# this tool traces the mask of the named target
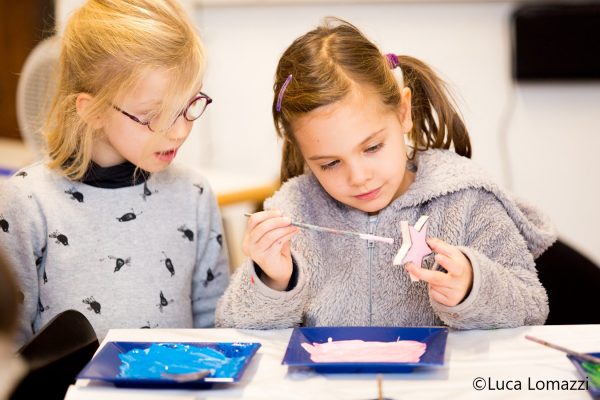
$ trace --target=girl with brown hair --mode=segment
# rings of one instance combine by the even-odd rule
[[[470,160],[471,148],[466,127],[451,102],[443,83],[427,64],[409,56],[384,54],[353,25],[337,19],[332,19],[295,40],[282,55],[276,70],[272,111],[277,133],[283,139],[282,188],[265,203],[265,211],[254,214],[249,220],[243,246],[249,259],[238,270],[217,309],[216,325],[252,328],[280,328],[300,326],[415,326],[446,325],[461,329],[507,327],[543,323],[548,313],[547,296],[536,275],[534,260],[555,240],[554,230],[545,216],[531,206],[517,201],[495,184]],[[422,216],[428,216],[427,244],[436,256],[425,258],[424,264],[441,268],[422,268],[414,262],[393,266],[394,257],[405,243],[402,226],[416,224]],[[296,228],[291,222],[300,222],[348,231],[362,232],[395,239],[393,244]]]

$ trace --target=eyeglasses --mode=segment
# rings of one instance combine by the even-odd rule
[[[192,122],[199,118],[204,112],[208,105],[212,103],[213,100],[209,96],[202,92],[198,92],[198,94],[189,102],[187,106],[175,119],[169,127],[173,126],[178,118],[183,115],[183,116],[187,121]],[[138,124],[146,126],[151,132],[157,132],[155,124],[158,122],[158,118],[154,117],[149,120],[145,121],[140,120],[139,118],[123,110],[115,105],[113,105],[113,108],[120,112]]]

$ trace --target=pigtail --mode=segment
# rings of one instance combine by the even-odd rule
[[[410,88],[412,92],[412,112],[413,128],[409,134],[410,138],[415,146],[415,150],[424,150],[430,148],[438,148],[449,149],[452,145],[456,153],[467,158],[471,158],[471,146],[468,132],[461,118],[450,100],[451,98],[445,84],[429,66],[419,60],[409,56],[398,56],[398,63],[402,71],[405,86]]]

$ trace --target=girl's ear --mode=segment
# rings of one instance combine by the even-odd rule
[[[409,133],[413,126],[412,115],[412,93],[409,87],[405,87],[401,89],[401,99],[398,110],[398,114],[400,123],[404,132],[405,133]]]
[[[76,110],[80,118],[86,123],[92,126],[96,130],[101,129],[103,124],[102,120],[99,116],[92,118],[88,115],[91,106],[93,101],[93,97],[90,94],[81,92],[77,95],[76,102]]]

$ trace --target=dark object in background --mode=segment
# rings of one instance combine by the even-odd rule
[[[12,1],[2,0],[0,4],[0,43],[2,43],[2,52],[0,66],[0,137],[19,139],[20,133],[17,121],[15,96],[16,97],[19,74],[28,55],[38,42],[54,33],[55,27],[55,6],[56,0],[42,0]]]
[[[597,306],[600,287],[600,268],[589,259],[565,243],[559,240],[554,244],[535,261],[539,279],[548,292],[550,312],[545,325],[586,324],[600,324],[600,312]]]
[[[600,52],[597,47],[600,42],[600,6],[599,2],[589,3],[564,3],[532,4],[519,7],[512,13],[512,52],[513,78],[518,81],[535,81],[552,80],[563,81],[600,80]]]
[[[11,399],[64,399],[68,387],[75,382],[76,376],[91,359],[99,345],[98,339],[91,325],[85,316],[76,310],[68,310],[59,314],[54,318],[28,342],[18,351],[31,369],[12,394]]]
[[[19,289],[17,282],[12,270],[0,253],[0,334],[12,339],[16,331],[18,318],[21,312],[20,307],[23,301],[23,294]]]

